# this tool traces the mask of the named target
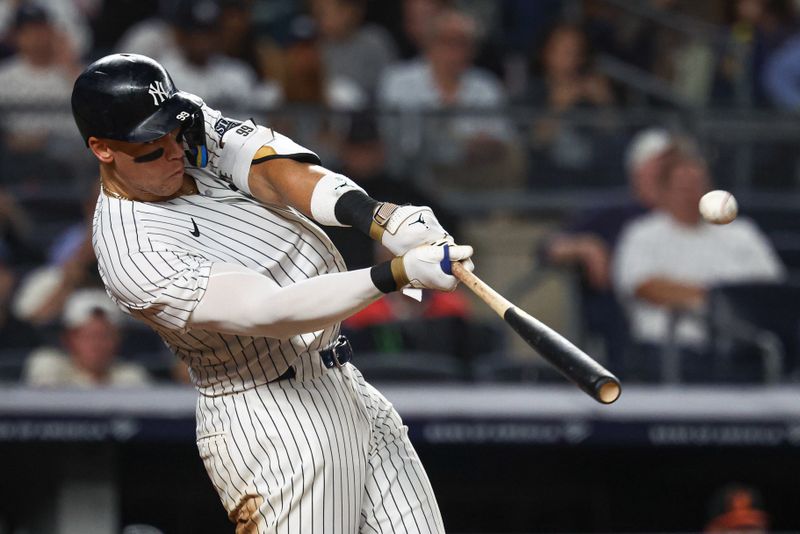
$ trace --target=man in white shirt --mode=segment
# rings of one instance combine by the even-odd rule
[[[120,311],[102,289],[82,289],[74,292],[65,305],[63,320],[64,331],[63,338],[64,350],[52,347],[37,348],[28,358],[23,371],[23,381],[30,386],[49,387],[66,387],[89,388],[106,386],[115,387],[131,387],[148,385],[151,379],[140,364],[117,361],[117,352],[119,345],[119,326],[122,316]]]
[[[427,119],[421,124],[417,123],[419,116],[408,111],[427,112],[466,109],[499,111],[506,105],[506,98],[502,85],[491,73],[475,67],[472,62],[477,41],[478,30],[475,20],[463,13],[449,9],[443,11],[430,21],[424,56],[387,68],[379,85],[378,104],[384,110],[407,112],[399,116],[388,115],[385,130],[392,146],[397,148],[392,154],[396,161],[416,157],[421,149],[435,165],[464,167],[498,161],[506,154],[507,145],[513,140],[513,129],[506,119],[482,114]]]
[[[670,339],[670,315],[677,314],[673,340],[680,346],[701,352],[709,336],[703,319],[708,289],[716,284],[759,281],[776,281],[784,278],[784,268],[768,241],[753,222],[741,217],[728,225],[716,226],[703,222],[698,210],[698,201],[711,185],[706,164],[695,157],[676,151],[667,156],[659,180],[659,209],[632,221],[624,231],[614,257],[613,276],[615,290],[626,308],[633,338],[639,343],[659,346]]]

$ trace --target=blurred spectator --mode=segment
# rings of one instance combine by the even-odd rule
[[[99,188],[99,182],[92,187],[83,204],[83,220],[69,226],[55,238],[48,254],[48,263],[33,270],[23,279],[16,293],[13,304],[14,313],[17,318],[38,325],[46,325],[52,323],[61,313],[65,301],[76,288],[89,286],[103,287],[97,271],[95,255],[91,245],[91,224]]]
[[[36,345],[39,341],[39,335],[31,326],[16,319],[10,311],[10,303],[16,280],[16,276],[9,260],[9,251],[2,239],[0,239],[0,350],[17,349],[28,349]]]
[[[704,529],[706,533],[723,534],[749,533],[754,534],[765,533],[769,531],[769,515],[765,512],[761,496],[755,489],[741,484],[732,484],[718,490],[712,497],[709,507],[709,519]]]
[[[254,0],[220,0],[221,5],[220,26],[220,48],[222,53],[228,57],[240,60],[249,65],[262,79],[266,78],[266,73],[262,72],[256,35],[253,24],[253,6]]]
[[[638,133],[630,142],[626,153],[625,164],[631,196],[621,205],[598,207],[566,223],[565,227],[546,239],[541,248],[541,256],[543,264],[561,267],[577,267],[580,273],[581,293],[580,309],[583,329],[591,336],[598,336],[612,365],[619,363],[612,360],[622,354],[626,346],[626,328],[624,319],[611,288],[611,258],[623,227],[632,220],[646,213],[656,205],[658,191],[657,180],[664,157],[673,142],[673,135],[664,129],[650,128]]]
[[[290,22],[287,35],[283,43],[283,49],[277,59],[276,75],[282,86],[285,104],[282,109],[292,112],[286,115],[277,114],[271,119],[270,126],[303,144],[314,147],[315,151],[329,167],[336,167],[339,160],[339,146],[346,131],[348,122],[347,115],[327,112],[353,112],[363,109],[368,103],[367,95],[355,82],[348,78],[327,70],[323,64],[318,28],[313,19],[307,16],[298,16]]]
[[[780,281],[784,276],[784,269],[768,240],[751,221],[742,217],[723,227],[702,222],[698,209],[699,198],[710,189],[711,183],[705,162],[694,156],[675,150],[666,156],[658,181],[658,210],[635,220],[625,227],[613,259],[613,281],[615,290],[627,312],[632,336],[641,346],[636,356],[646,368],[651,365],[653,371],[662,345],[674,342],[689,359],[685,377],[706,378],[710,367],[703,357],[708,339],[704,317],[707,289],[714,284],[753,281]]]
[[[188,16],[183,10],[190,9],[189,3],[178,0],[160,0],[157,14],[140,21],[129,27],[115,45],[114,50],[118,52],[138,53],[160,61],[165,54],[179,52],[175,34],[184,23],[182,20]],[[257,50],[257,44],[252,22],[253,0],[219,0],[218,39],[218,51],[225,56],[244,62],[256,72],[261,72],[260,59]]]
[[[102,289],[85,289],[77,291],[70,296],[64,308],[62,341],[63,349],[46,347],[35,350],[27,359],[22,378],[27,385],[47,387],[74,387],[87,388],[99,386],[117,386],[124,387],[148,385],[150,380],[145,370],[137,364],[116,361],[120,335],[119,326],[122,314]]]
[[[382,24],[392,33],[401,59],[406,60],[413,59],[424,54],[426,36],[430,22],[445,9],[457,8],[475,20],[480,22],[479,37],[476,43],[473,64],[506,81],[509,42],[515,38],[511,33],[518,27],[528,40],[540,21],[539,16],[548,10],[556,0],[540,0],[536,2],[521,1],[512,5],[504,1],[468,0],[403,0],[390,11],[380,18]],[[520,23],[515,27],[506,23],[506,19]],[[542,3],[543,10],[536,9]],[[533,5],[533,9],[526,8]]]
[[[202,0],[198,1],[180,0],[174,25],[177,49],[166,52],[160,56],[160,62],[170,73],[177,87],[188,92],[200,95],[211,106],[225,110],[235,110],[243,106],[274,107],[281,101],[281,94],[278,85],[272,82],[259,80],[255,71],[243,61],[225,56],[222,52],[220,41],[220,23],[222,12],[218,0]]]
[[[31,223],[27,215],[14,200],[14,198],[0,189],[0,351],[11,349],[28,349],[37,344],[40,337],[33,327],[17,319],[11,312],[12,296],[16,286],[18,273],[25,268],[33,265],[41,259],[38,251],[29,242]]]
[[[423,57],[389,67],[382,76],[378,98],[379,106],[387,112],[406,112],[400,116],[388,115],[384,130],[392,147],[393,165],[398,168],[410,161],[417,161],[421,152],[433,163],[439,184],[486,187],[487,166],[507,163],[514,132],[505,118],[486,116],[483,112],[505,113],[506,98],[501,83],[490,73],[474,67],[472,62],[477,38],[476,20],[458,11],[448,9],[442,11],[428,23]],[[510,170],[493,168],[493,186],[500,187],[504,178],[514,180],[517,176]],[[447,112],[452,110],[463,115],[435,114],[424,119],[424,126],[418,123],[420,117],[413,112]]]
[[[661,29],[658,23],[647,17],[637,17],[611,3],[595,0],[584,0],[582,4],[581,25],[596,54],[608,54],[646,71],[651,71],[654,65]],[[649,8],[654,3],[649,2]]]
[[[114,51],[122,53],[135,53],[147,56],[160,61],[162,56],[169,52],[176,53],[178,48],[172,23],[178,16],[175,8],[178,0],[160,0],[157,14],[139,21],[128,28],[114,45]]]
[[[579,107],[598,107],[610,105],[614,102],[614,95],[607,79],[593,70],[591,51],[587,37],[580,27],[567,23],[559,23],[549,30],[538,58],[537,76],[533,78],[526,102],[560,112]]]
[[[782,44],[765,62],[763,76],[764,89],[771,102],[777,107],[795,112],[800,110],[800,33],[795,33]]]
[[[292,20],[284,47],[284,53],[281,78],[286,104],[316,105],[333,110],[342,111],[350,111],[363,108],[367,103],[367,94],[352,80],[334,70],[326,69],[323,58],[318,27],[314,20],[306,16],[299,16]]]
[[[604,169],[607,161],[618,159],[608,156],[618,150],[618,140],[613,133],[578,125],[561,117],[573,110],[591,108],[607,108],[614,104],[615,98],[608,80],[593,69],[591,52],[587,38],[580,27],[566,23],[558,23],[548,32],[538,56],[534,74],[522,103],[547,110],[548,115],[532,124],[531,143],[531,159],[536,162],[532,166],[534,174],[529,178],[532,185],[590,185],[594,182],[618,176],[618,168]]]
[[[5,251],[6,259],[17,267],[26,268],[42,260],[41,254],[32,241],[33,222],[30,217],[16,201],[12,195],[0,188],[0,245]]]
[[[45,9],[51,15],[55,30],[64,44],[69,50],[73,50],[78,57],[82,57],[90,52],[92,45],[92,33],[87,16],[97,9],[100,0],[37,0],[33,2],[26,0],[8,0],[0,3],[0,36],[13,30],[16,11],[26,4],[35,4]]]
[[[765,93],[763,80],[764,66],[767,60],[789,35],[794,18],[792,6],[788,0],[736,0],[726,3],[729,34],[729,41],[725,50],[721,51],[716,68],[712,100],[715,105],[749,105],[764,106],[770,103]]]
[[[396,48],[389,33],[383,28],[376,25],[363,23],[367,0],[311,0],[312,12],[318,26],[321,38],[320,45],[324,67],[328,73],[333,73],[352,80],[368,95],[373,94],[382,71],[396,58]]]
[[[402,0],[402,32],[398,37],[400,53],[403,59],[412,59],[423,54],[430,21],[437,17],[444,9],[449,7],[453,4],[452,0]]]
[[[3,113],[3,132],[6,149],[3,178],[29,186],[45,178],[58,179],[61,184],[69,181],[64,179],[65,169],[59,161],[67,162],[74,161],[74,150],[80,141],[75,134],[73,122],[69,114],[69,101],[73,82],[80,70],[75,52],[57,31],[48,12],[37,4],[23,4],[16,12],[14,27],[14,40],[18,54],[0,64],[0,106],[19,106],[22,110]]]

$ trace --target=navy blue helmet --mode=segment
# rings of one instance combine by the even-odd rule
[[[135,54],[114,54],[99,59],[87,67],[76,80],[72,93],[71,102],[74,119],[81,134],[87,143],[90,136],[130,142],[146,142],[162,137],[179,126],[188,127],[199,120],[198,126],[202,126],[201,100],[191,94],[178,91],[166,70],[156,61],[148,57]]]

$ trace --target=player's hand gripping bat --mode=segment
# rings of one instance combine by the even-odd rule
[[[498,293],[474,274],[466,269],[458,262],[452,262],[452,274],[466,285],[470,290],[486,303],[533,348],[560,372],[596,400],[602,403],[609,404],[615,401],[621,394],[621,384],[615,376],[557,332],[517,307]]]

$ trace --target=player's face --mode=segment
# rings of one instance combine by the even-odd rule
[[[145,198],[154,196],[159,198],[172,196],[179,190],[183,182],[184,166],[184,155],[178,128],[164,136],[148,143],[131,143],[119,141],[108,141],[108,146],[113,155],[113,168],[117,178],[125,187],[131,195]]]

